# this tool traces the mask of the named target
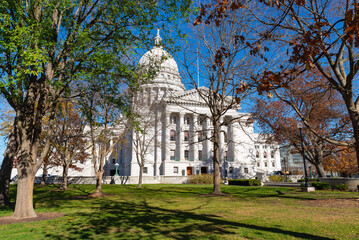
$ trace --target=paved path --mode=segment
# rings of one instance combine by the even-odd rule
[[[301,182],[265,182],[264,185],[267,186],[272,186],[287,187],[299,187],[301,186]]]

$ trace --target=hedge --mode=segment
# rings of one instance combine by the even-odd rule
[[[311,182],[310,184],[311,186],[316,188],[318,190],[331,190],[331,187],[329,183],[323,182]]]
[[[340,185],[335,185],[335,189],[343,191],[347,191],[349,188],[347,184],[338,184]]]
[[[192,184],[213,184],[213,174],[204,174],[200,175],[192,175],[188,176],[187,181],[187,183]]]
[[[250,186],[261,186],[261,182],[259,180],[255,179],[230,179],[229,181],[228,179],[228,184],[231,185]]]

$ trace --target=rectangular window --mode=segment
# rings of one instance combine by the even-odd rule
[[[275,167],[275,162],[272,162],[272,167]]]
[[[148,173],[148,168],[147,167],[143,167],[143,173],[146,174]]]
[[[178,167],[174,167],[173,169],[173,173],[178,173]]]
[[[229,167],[229,173],[232,174],[233,172],[233,167]]]
[[[248,173],[248,168],[244,168],[244,173]]]
[[[188,160],[189,156],[189,151],[187,150],[184,151],[184,156],[185,160]]]
[[[170,116],[170,123],[172,124],[176,124],[176,117],[174,116]]]
[[[201,132],[197,132],[198,140],[198,142],[201,142],[202,140],[202,133]]]
[[[176,140],[175,137],[176,133],[175,130],[171,130],[170,133],[170,141],[175,141]]]
[[[184,141],[188,141],[189,139],[189,133],[190,132],[186,131],[184,133]]]
[[[198,160],[202,160],[202,150],[198,150]]]
[[[257,162],[257,167],[260,167],[260,162]]]
[[[170,153],[170,160],[175,160],[175,150],[171,150]]]
[[[268,167],[268,163],[266,161],[265,163],[265,167]]]

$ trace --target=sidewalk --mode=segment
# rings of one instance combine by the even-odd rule
[[[301,182],[266,182],[265,181],[264,186],[272,186],[287,187],[299,187],[301,186]]]

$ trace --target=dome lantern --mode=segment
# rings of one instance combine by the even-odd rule
[[[157,34],[155,38],[154,37],[155,42],[154,47],[161,47],[162,43],[162,38],[161,38],[159,33],[160,29],[157,29]]]
[[[154,40],[154,44],[153,48],[144,54],[139,61],[139,65],[151,68],[150,66],[160,62],[160,68],[157,76],[153,79],[149,85],[155,85],[158,87],[167,89],[171,91],[184,91],[185,89],[184,85],[183,85],[181,77],[179,73],[178,66],[172,55],[163,49],[162,44],[162,39],[159,33],[159,29],[157,29],[157,34]]]

